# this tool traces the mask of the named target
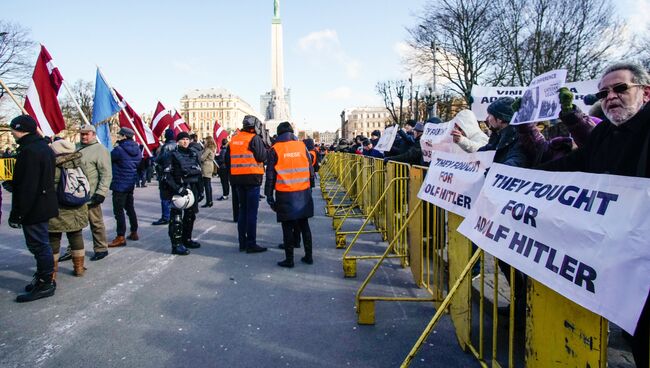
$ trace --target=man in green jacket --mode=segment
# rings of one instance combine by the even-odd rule
[[[89,259],[92,261],[97,261],[102,259],[108,255],[108,248],[106,232],[101,206],[105,199],[112,179],[112,169],[110,156],[108,150],[96,139],[96,130],[93,125],[88,124],[81,126],[80,133],[80,143],[76,150],[82,153],[81,163],[82,169],[87,177],[90,185],[90,200],[88,203],[88,218],[92,234],[93,240],[94,255]],[[70,248],[69,246],[65,254],[61,256],[60,261],[71,259]]]

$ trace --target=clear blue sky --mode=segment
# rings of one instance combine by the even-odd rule
[[[152,112],[158,99],[168,108],[179,108],[180,97],[188,90],[196,88],[223,87],[242,97],[255,109],[259,109],[259,96],[270,88],[271,19],[273,15],[273,0],[211,1],[143,1],[34,1],[3,1],[1,17],[31,29],[33,39],[44,44],[53,56],[63,75],[69,81],[82,79],[95,81],[95,64],[100,66],[111,83],[132,105],[140,114]],[[346,107],[382,104],[374,90],[377,81],[405,76],[398,45],[407,38],[405,27],[413,23],[426,0],[343,0],[315,1],[281,0],[281,15],[284,33],[285,85],[292,89],[292,111],[294,120],[299,126],[319,130],[335,130],[339,125],[339,112]],[[650,7],[650,0],[617,0],[616,4],[622,15],[634,24],[632,31],[643,30]]]

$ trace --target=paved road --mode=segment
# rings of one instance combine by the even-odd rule
[[[58,280],[58,289],[54,297],[26,304],[14,303],[15,295],[32,277],[34,262],[24,245],[22,233],[5,225],[11,198],[3,192],[3,222],[0,227],[0,367],[394,367],[399,365],[435,311],[431,305],[423,303],[377,303],[377,325],[357,326],[353,298],[362,279],[343,279],[340,260],[341,251],[335,249],[331,220],[323,215],[323,202],[317,187],[314,193],[318,215],[310,221],[314,238],[314,265],[308,266],[298,262],[294,269],[282,269],[275,264],[283,258],[283,252],[276,248],[281,239],[281,229],[265,202],[261,202],[258,229],[258,243],[271,247],[269,252],[258,254],[239,253],[230,202],[215,202],[215,207],[200,212],[193,235],[204,245],[187,257],[171,256],[166,227],[149,225],[160,216],[157,187],[136,189],[136,205],[140,226],[140,240],[110,251],[110,256],[99,262],[85,262],[88,269],[84,278],[73,278],[71,262],[61,263]],[[434,367],[478,367],[474,359],[460,350],[448,319],[444,319],[411,366]],[[409,271],[386,266],[372,288],[387,295],[422,295],[413,286]],[[109,237],[115,236],[111,204],[104,204],[104,211]],[[365,276],[373,263],[359,262],[358,275]],[[87,255],[93,254],[89,231],[84,230]],[[216,179],[213,183],[216,197],[221,191]],[[298,249],[297,260],[303,254]]]

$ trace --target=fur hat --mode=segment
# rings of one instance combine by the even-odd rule
[[[71,142],[67,140],[63,139],[59,139],[61,140],[57,140],[51,144],[51,148],[54,152],[54,153],[58,155],[62,154],[73,153],[75,152],[75,145]]]

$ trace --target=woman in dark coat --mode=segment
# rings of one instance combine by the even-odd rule
[[[302,262],[309,264],[313,264],[312,251],[312,238],[308,220],[314,213],[312,190],[314,186],[314,170],[306,147],[302,142],[297,142],[293,135],[293,130],[289,122],[282,122],[277,129],[278,138],[270,151],[266,172],[265,193],[267,198],[267,202],[276,213],[277,221],[282,223],[285,254],[285,260],[277,263],[283,267],[293,267],[293,250],[298,240],[294,235],[294,230],[299,230],[302,236],[305,252]],[[282,184],[282,180],[278,180],[279,175],[287,175],[286,184]],[[282,185],[290,188],[286,190],[278,189]],[[300,149],[296,150],[296,143],[300,144]],[[284,169],[278,169],[276,167],[287,167]],[[284,152],[280,156],[277,152]],[[294,160],[293,157],[301,157]]]

